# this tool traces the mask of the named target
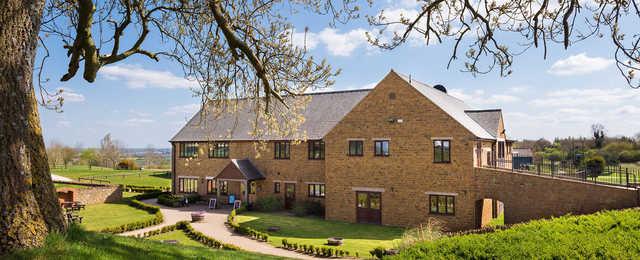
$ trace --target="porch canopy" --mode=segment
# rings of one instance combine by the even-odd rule
[[[243,196],[243,202],[248,202],[248,193],[249,183],[253,181],[265,179],[264,175],[254,166],[249,159],[231,159],[229,164],[215,177],[217,184],[218,182],[217,196],[220,197],[220,181],[232,181],[239,182],[244,185]]]

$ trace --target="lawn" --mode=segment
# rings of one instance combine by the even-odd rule
[[[637,259],[640,254],[640,208],[615,211],[606,211],[590,215],[560,217],[549,220],[538,220],[516,225],[509,229],[492,233],[456,236],[444,238],[430,242],[423,242],[400,252],[396,259]]]
[[[120,202],[118,203],[110,203],[87,205],[84,210],[79,211],[79,215],[83,217],[82,226],[86,229],[92,231],[98,231],[110,227],[114,227],[133,222],[146,220],[154,218],[154,215],[150,214],[147,212],[130,206],[124,202]]]
[[[342,237],[344,240],[344,244],[337,248],[349,251],[351,255],[355,255],[356,251],[360,256],[369,256],[369,251],[378,246],[390,248],[394,246],[394,240],[399,240],[403,233],[404,228],[391,227],[374,225],[358,224],[325,220],[313,217],[297,217],[284,215],[277,213],[268,213],[246,212],[235,217],[240,225],[245,225],[270,234],[269,243],[275,246],[281,246],[282,239],[286,239],[290,243],[304,244],[318,246],[323,246],[329,237]],[[267,232],[267,229],[271,226],[277,226],[281,228],[279,232]]]
[[[171,178],[167,170],[115,170],[110,168],[94,167],[90,170],[87,166],[70,166],[67,168],[55,168],[51,169],[51,173],[76,180],[81,177],[85,178],[92,177],[99,179],[108,180],[112,184],[120,184],[142,186],[167,187],[171,187]]]
[[[174,240],[178,241],[180,245],[193,246],[204,246],[204,245],[190,238],[181,230],[175,230],[173,231],[172,231],[153,236],[146,238],[148,239],[161,241],[162,240]]]
[[[67,234],[50,234],[47,238],[44,247],[19,251],[7,256],[3,256],[3,259],[100,259],[108,260],[117,259],[150,259],[154,260],[169,259],[258,259],[262,260],[277,259],[283,259],[272,256],[258,254],[242,251],[216,250],[199,246],[171,245],[151,240],[118,236],[85,231],[74,225]]]

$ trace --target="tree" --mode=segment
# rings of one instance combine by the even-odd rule
[[[75,149],[71,147],[67,146],[64,146],[62,149],[62,158],[63,164],[66,170],[68,163],[72,161],[75,157],[77,153]]]
[[[159,154],[157,154],[153,146],[152,145],[148,145],[144,153],[145,167],[149,168],[158,166],[159,165],[162,158]]]
[[[58,165],[63,163],[62,154],[62,150],[64,146],[60,143],[56,141],[51,141],[47,147],[46,149],[48,158],[49,158],[49,164],[54,168]]]
[[[463,71],[471,72],[475,75],[487,73],[497,68],[502,76],[510,75],[514,57],[534,47],[543,49],[543,58],[547,57],[548,46],[557,44],[567,49],[575,43],[594,37],[607,39],[615,49],[614,55],[619,72],[631,87],[640,88],[640,81],[636,75],[640,69],[640,34],[637,34],[637,20],[640,16],[640,4],[637,0],[625,1],[581,1],[575,0],[559,1],[547,0],[531,1],[523,0],[505,1],[483,0],[474,1],[468,0],[445,1],[441,0],[423,0],[415,14],[406,12],[402,15],[387,16],[384,10],[377,15],[368,17],[369,23],[379,29],[376,33],[368,33],[369,41],[374,45],[384,49],[393,49],[412,39],[420,39],[427,45],[451,40],[454,44],[447,68],[459,57],[465,58]]]
[[[605,127],[601,124],[597,123],[592,125],[591,128],[594,139],[594,144],[596,149],[600,149],[603,147],[605,139]]]
[[[112,140],[110,132],[101,139],[100,144],[100,156],[103,161],[103,166],[108,167],[115,167],[120,158],[120,154],[121,146],[120,142],[116,140]]]
[[[92,148],[86,148],[88,149],[84,149],[80,154],[80,159],[87,163],[90,171],[91,169],[93,164],[94,165],[97,163],[98,157],[96,150]]]

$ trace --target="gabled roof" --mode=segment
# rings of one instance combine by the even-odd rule
[[[202,109],[192,117],[190,121],[170,140],[171,142],[190,141],[231,140],[235,141],[242,140],[254,140],[257,138],[250,134],[253,129],[253,120],[255,119],[254,104],[249,100],[245,99],[237,100],[239,108],[237,112],[225,111],[217,118],[210,112],[202,119]],[[328,92],[306,94],[302,96],[309,96],[311,99],[302,114],[305,119],[304,123],[299,127],[299,133],[305,133],[308,140],[321,139],[357,104],[372,90],[370,89]],[[270,140],[285,140],[292,139],[291,137],[273,136],[262,136],[261,139]]]
[[[446,112],[450,116],[477,137],[483,139],[495,139],[494,135],[491,134],[483,127],[468,115],[465,111],[472,109],[467,105],[463,101],[423,83],[410,78],[406,75],[394,72],[436,105]]]
[[[215,177],[218,179],[243,179],[248,181],[265,179],[264,175],[254,166],[249,159],[231,159],[229,164]]]
[[[490,110],[466,110],[465,113],[469,116],[481,126],[495,138],[497,138],[499,133],[497,132],[500,127],[500,121],[502,117],[502,113],[500,109],[492,109]]]

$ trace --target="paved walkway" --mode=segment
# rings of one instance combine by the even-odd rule
[[[274,247],[265,242],[260,242],[232,232],[225,224],[229,210],[227,209],[208,210],[206,205],[198,205],[180,208],[172,208],[157,204],[155,199],[142,201],[145,203],[160,207],[165,220],[162,224],[146,228],[123,233],[120,235],[128,236],[142,234],[145,232],[158,229],[162,227],[172,225],[179,221],[185,220],[190,221],[191,218],[190,214],[195,211],[205,210],[205,217],[203,221],[191,223],[191,225],[194,229],[203,233],[208,236],[225,243],[232,244],[239,247],[244,250],[259,253],[298,259],[318,259],[313,257],[284,249]]]
[[[66,177],[53,174],[51,174],[51,177],[53,181],[55,181],[70,182],[75,181],[71,179]]]

